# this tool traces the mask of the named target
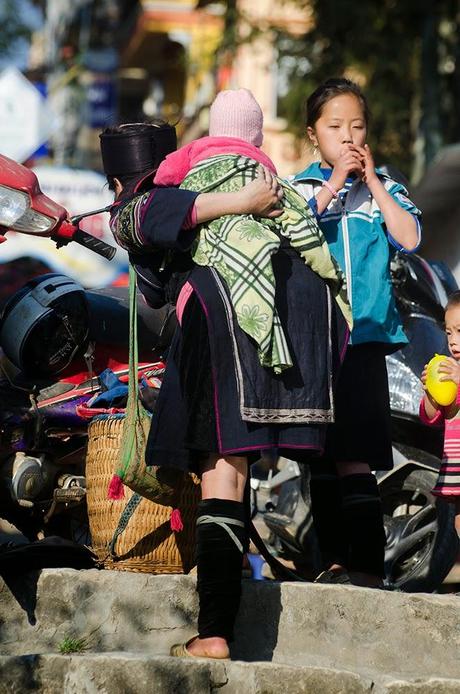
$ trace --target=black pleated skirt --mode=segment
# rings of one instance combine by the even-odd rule
[[[391,420],[391,414],[386,363],[387,346],[382,343],[366,343],[361,345],[349,346],[340,372],[335,398],[335,423],[328,428],[324,457],[329,463],[340,464],[340,462],[365,462],[374,470],[389,470],[393,466]]]

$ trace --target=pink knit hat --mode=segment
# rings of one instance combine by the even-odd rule
[[[232,137],[239,138],[260,148],[263,140],[263,115],[261,109],[250,90],[244,89],[220,91],[216,97],[210,108],[209,121],[209,136],[215,136]]]

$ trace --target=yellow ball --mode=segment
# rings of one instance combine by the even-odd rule
[[[443,381],[439,380],[443,374],[438,372],[438,368],[441,362],[445,361],[449,358],[444,355],[435,354],[435,356],[428,362],[427,369],[426,386],[429,393],[438,404],[442,406],[448,406],[454,401],[457,395],[457,385],[453,380]]]

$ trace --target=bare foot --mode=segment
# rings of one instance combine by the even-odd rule
[[[361,572],[351,571],[349,574],[352,584],[357,586],[373,588],[383,588],[384,584],[382,578],[378,576],[366,573]]]
[[[197,637],[185,646],[188,652],[197,657],[205,657],[219,659],[229,658],[229,650],[227,642],[224,638],[217,637],[213,637],[201,639]]]

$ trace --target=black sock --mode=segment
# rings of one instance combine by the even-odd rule
[[[314,526],[322,558],[324,570],[336,563],[347,567],[349,549],[343,526],[341,486],[338,476],[332,473],[317,474],[313,471],[310,482],[311,508]]]
[[[349,542],[349,553],[347,563],[348,570],[367,573],[384,578],[384,552],[386,541],[383,521],[382,506],[376,478],[372,473],[346,475],[341,478],[343,523]]]
[[[200,502],[197,519],[197,588],[199,596],[198,632],[201,639],[216,636],[224,638],[230,642],[233,638],[233,629],[240,602],[242,562],[243,554],[246,543],[245,512],[243,503],[221,499],[208,499]]]

